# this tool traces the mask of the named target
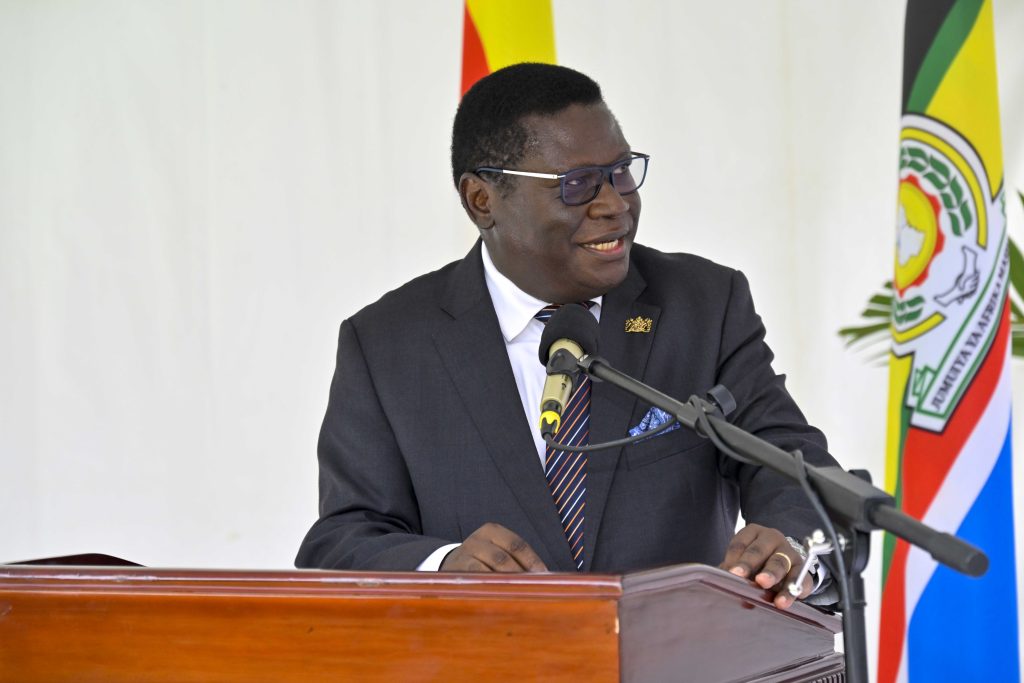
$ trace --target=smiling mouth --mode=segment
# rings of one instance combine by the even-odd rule
[[[621,237],[616,239],[607,241],[587,243],[582,245],[584,248],[601,252],[610,252],[619,248],[624,244],[624,240]]]

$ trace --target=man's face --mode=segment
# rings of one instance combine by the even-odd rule
[[[604,182],[597,197],[589,203],[578,206],[568,206],[561,201],[559,181],[528,177],[514,177],[511,188],[504,197],[497,191],[490,192],[490,214],[494,224],[480,231],[497,269],[524,291],[546,302],[563,303],[585,300],[604,294],[622,282],[628,271],[630,250],[635,236],[641,205],[638,193],[621,196],[608,182]],[[629,157],[630,149],[610,111],[602,104],[573,105],[553,115],[528,117],[523,120],[536,142],[513,170],[547,173],[563,173],[575,168],[609,164]]]

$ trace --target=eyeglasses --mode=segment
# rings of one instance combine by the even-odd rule
[[[636,192],[644,182],[650,155],[632,151],[629,158],[604,166],[595,166],[572,169],[562,174],[539,173],[487,167],[476,168],[476,173],[487,172],[559,180],[562,200],[566,205],[576,206],[588,203],[597,197],[606,178],[615,190],[621,195],[626,195]]]

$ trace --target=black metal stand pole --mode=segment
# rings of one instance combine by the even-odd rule
[[[862,572],[866,568],[870,553],[870,534],[860,531],[851,531],[846,537],[848,541],[844,554],[847,575],[846,588],[849,592],[847,603],[849,608],[842,611],[843,627],[844,653],[847,681],[868,683],[867,649],[865,617],[866,600]],[[836,567],[826,556],[822,558],[834,576],[838,576]]]

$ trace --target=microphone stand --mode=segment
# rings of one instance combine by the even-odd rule
[[[870,531],[882,529],[930,553],[935,560],[967,575],[980,576],[988,569],[988,558],[982,551],[947,533],[940,532],[911,517],[896,507],[894,498],[857,475],[834,466],[816,467],[723,419],[714,405],[697,397],[683,403],[615,369],[605,360],[597,356],[587,355],[577,360],[577,366],[593,379],[605,381],[671,414],[682,424],[701,435],[725,443],[727,454],[768,468],[798,482],[806,480],[828,512],[828,517],[837,521],[848,533],[834,550],[842,554],[838,566],[846,565],[846,576],[836,571],[836,577],[845,594],[847,608],[843,610],[844,647],[847,679],[852,683],[868,683],[864,613],[864,586],[861,572],[867,564]],[[710,393],[718,402],[735,404],[725,387],[715,387]],[[714,434],[704,433],[709,428]]]

